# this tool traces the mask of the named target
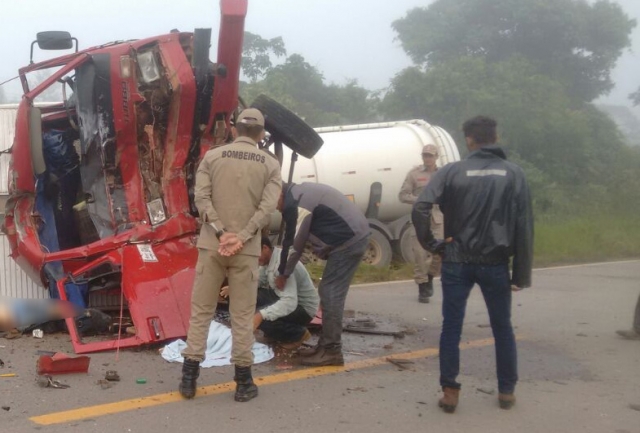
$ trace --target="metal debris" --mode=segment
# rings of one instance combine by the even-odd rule
[[[44,388],[66,389],[70,387],[69,385],[65,384],[53,379],[51,375],[46,375],[39,377],[37,380],[39,385]]]

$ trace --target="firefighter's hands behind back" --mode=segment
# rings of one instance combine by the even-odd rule
[[[244,244],[238,237],[236,233],[225,232],[220,238],[220,242],[218,252],[220,255],[228,257],[236,254],[243,248]]]

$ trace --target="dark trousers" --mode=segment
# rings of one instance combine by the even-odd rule
[[[306,330],[306,327],[313,319],[299,304],[294,311],[286,316],[279,318],[274,321],[263,320],[258,328],[264,333],[266,337],[283,343],[295,342],[301,339]],[[277,302],[279,298],[273,290],[268,289],[258,288],[257,307],[262,308]]]
[[[319,342],[319,346],[332,350],[341,350],[342,321],[347,293],[352,279],[366,251],[369,241],[368,236],[345,249],[332,252],[329,256],[318,288],[322,312],[322,332]]]
[[[485,265],[445,262],[442,266],[443,303],[442,307],[443,323],[440,341],[440,384],[444,387],[461,388],[456,379],[459,373],[460,341],[468,296],[475,283],[479,285],[487,307],[494,338],[499,393],[513,393],[518,378],[517,371],[517,353],[515,339],[511,323],[511,291],[508,265]]]

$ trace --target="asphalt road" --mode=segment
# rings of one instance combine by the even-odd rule
[[[454,415],[445,414],[436,406],[439,394],[437,349],[441,316],[439,289],[431,304],[417,304],[417,288],[411,281],[352,287],[347,307],[356,318],[372,318],[382,327],[399,327],[408,331],[405,338],[345,333],[344,342],[347,365],[343,368],[304,369],[291,360],[282,359],[253,367],[260,389],[260,397],[245,404],[232,401],[232,367],[204,368],[198,385],[203,387],[194,401],[183,401],[175,391],[180,375],[180,365],[165,362],[154,349],[92,354],[89,373],[59,376],[58,380],[71,386],[67,389],[40,388],[35,381],[36,350],[73,352],[66,335],[47,335],[41,340],[26,336],[16,340],[0,339],[1,374],[14,373],[18,376],[0,378],[0,432],[20,433],[37,431],[130,432],[368,432],[523,432],[640,433],[640,341],[626,341],[617,337],[614,330],[630,327],[634,305],[640,291],[640,261],[536,270],[533,288],[514,294],[513,316],[518,338],[520,381],[516,391],[518,402],[510,412],[497,408],[494,353],[487,314],[479,290],[474,290],[469,302],[463,337],[460,381],[463,385],[460,404]],[[115,368],[123,379],[107,390],[101,388],[96,381]],[[389,356],[410,360],[405,370],[387,361]],[[135,383],[140,378],[147,379],[145,384]]]

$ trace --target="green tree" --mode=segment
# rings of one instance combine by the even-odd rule
[[[287,58],[283,64],[272,67],[266,71],[263,80],[242,84],[241,93],[247,102],[251,101],[261,93],[267,94],[296,113],[313,127],[365,122],[370,122],[375,112],[375,99],[371,97],[371,92],[359,86],[355,80],[350,81],[344,86],[333,84],[327,85],[321,72],[315,67],[311,65],[300,54],[293,54]]]
[[[286,50],[283,39],[280,37],[273,38],[268,40],[250,32],[245,32],[244,34],[242,64],[241,62],[242,71],[252,82],[256,82],[258,78],[264,76],[272,67],[271,56],[281,57],[286,55]]]
[[[630,46],[630,34],[637,22],[628,17],[618,4],[605,0],[599,0],[591,4],[583,0],[437,0],[426,8],[417,8],[409,11],[405,17],[395,21],[392,25],[404,49],[416,65],[424,67],[434,66],[462,56],[480,57],[490,62],[501,62],[515,55],[526,57],[538,71],[551,77],[565,86],[572,97],[582,101],[590,101],[609,91],[613,84],[609,73],[624,49]]]
[[[614,123],[604,114],[587,104],[577,108],[560,83],[545,75],[538,73],[536,67],[523,57],[514,57],[501,62],[490,62],[483,58],[467,56],[439,63],[425,72],[416,67],[405,70],[393,80],[391,90],[381,103],[380,109],[388,119],[424,118],[452,132],[458,143],[465,143],[459,128],[464,120],[478,114],[493,116],[499,120],[501,142],[513,158],[522,164],[530,177],[538,210],[560,210],[576,196],[604,197],[601,190],[587,192],[587,188],[594,184],[601,188],[605,178],[611,177],[611,169],[618,153],[624,145]]]

